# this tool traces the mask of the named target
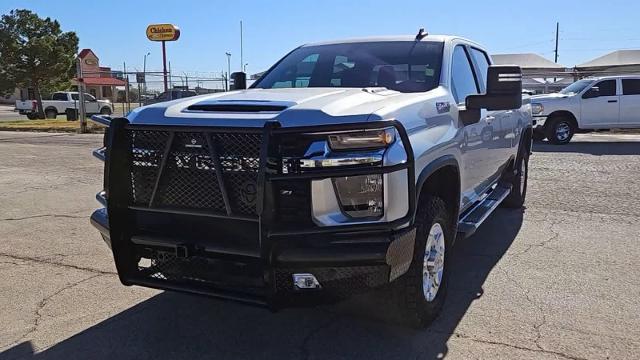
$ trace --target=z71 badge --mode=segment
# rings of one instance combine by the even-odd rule
[[[436,105],[437,111],[439,114],[446,113],[450,111],[450,103],[448,102],[436,102]]]

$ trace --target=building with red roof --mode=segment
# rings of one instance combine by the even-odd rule
[[[107,99],[115,102],[117,99],[117,91],[116,87],[122,87],[126,86],[126,82],[122,79],[114,75],[111,68],[100,66],[98,56],[90,49],[82,49],[78,55],[80,61],[82,72],[82,79],[85,85],[86,91],[98,99]],[[78,79],[74,77],[72,84],[78,86]]]

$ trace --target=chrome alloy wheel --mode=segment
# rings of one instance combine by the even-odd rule
[[[438,223],[434,223],[431,228],[427,239],[423,263],[423,294],[427,302],[432,302],[435,298],[442,282],[443,276],[445,256],[445,235],[442,226]]]
[[[555,133],[556,139],[560,141],[564,141],[568,139],[570,132],[570,128],[569,124],[565,122],[561,122],[556,126]]]

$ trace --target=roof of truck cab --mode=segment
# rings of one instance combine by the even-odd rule
[[[303,45],[303,47],[309,46],[328,45],[335,44],[352,43],[375,42],[411,41],[415,41],[417,35],[397,35],[393,36],[381,36],[369,37],[353,38],[336,40],[311,43]],[[461,40],[481,47],[481,45],[475,42],[458,36],[442,35],[430,35],[430,34],[421,39],[421,41],[430,42],[445,42],[455,40]]]

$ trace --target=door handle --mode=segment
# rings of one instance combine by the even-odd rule
[[[617,100],[608,100],[608,103],[616,103],[619,101]]]

